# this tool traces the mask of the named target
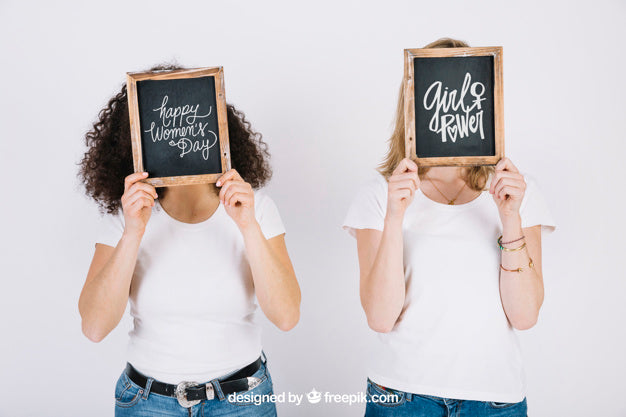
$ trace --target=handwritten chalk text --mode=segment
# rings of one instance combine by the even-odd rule
[[[216,133],[208,128],[208,124],[198,119],[204,119],[210,116],[212,112],[211,106],[207,114],[198,114],[200,105],[198,104],[193,105],[187,104],[180,106],[167,106],[170,97],[165,95],[160,106],[152,111],[159,113],[159,124],[153,121],[150,125],[150,129],[143,131],[149,133],[153,142],[165,140],[170,146],[175,147],[181,150],[179,156],[182,158],[191,152],[201,152],[203,158],[208,161],[209,155],[209,150],[217,144],[218,140]]]
[[[466,73],[460,92],[456,89],[448,92],[448,87],[443,88],[441,80],[431,84],[423,98],[423,105],[426,110],[435,110],[429,124],[429,130],[441,136],[442,142],[447,142],[448,136],[454,144],[457,138],[467,138],[472,133],[480,132],[480,138],[484,140],[483,117],[483,110],[480,103],[484,101],[485,87],[480,81],[472,83],[470,73]],[[472,97],[468,97],[472,102],[468,106],[465,101],[468,90]]]

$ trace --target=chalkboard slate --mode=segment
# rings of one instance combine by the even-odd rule
[[[133,140],[136,171],[147,171],[149,175],[147,181],[157,186],[209,182],[214,182],[230,165],[226,116],[221,74],[221,68],[212,69],[185,70],[137,74],[129,74],[129,110],[131,114],[131,129]]]
[[[435,48],[405,50],[405,96],[405,128],[407,155],[423,166],[444,165],[472,165],[495,164],[503,156],[501,48]]]

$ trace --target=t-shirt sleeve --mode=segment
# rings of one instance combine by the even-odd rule
[[[104,244],[112,247],[116,247],[124,231],[124,218],[121,209],[116,214],[105,214],[100,217],[97,230],[96,243]]]
[[[383,231],[384,227],[384,220],[386,212],[387,198],[387,183],[385,178],[380,175],[375,179],[371,180],[359,188],[348,210],[342,226],[351,236],[356,237],[356,229],[371,229]]]
[[[272,199],[262,191],[257,191],[255,194],[255,214],[265,238],[268,239],[285,233],[285,228],[276,205]]]
[[[520,209],[520,215],[523,228],[541,225],[542,234],[550,233],[554,231],[556,227],[552,214],[541,190],[536,180],[531,176],[524,174],[524,178],[527,184],[524,197]]]

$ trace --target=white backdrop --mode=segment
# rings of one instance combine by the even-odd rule
[[[143,70],[159,62],[175,60],[188,67],[224,65],[227,100],[242,109],[270,146],[275,175],[269,188],[287,227],[287,241],[303,293],[301,321],[293,331],[285,334],[265,323],[264,343],[277,392],[307,393],[311,390],[341,394],[359,393],[364,389],[366,347],[372,338],[358,301],[358,272],[355,242],[339,227],[356,187],[369,177],[385,152],[403,69],[403,48],[422,46],[442,36],[458,37],[475,46],[504,46],[506,153],[519,167],[539,180],[558,223],[557,231],[544,241],[545,302],[538,325],[520,335],[527,367],[529,411],[532,416],[625,416],[626,332],[624,325],[626,284],[623,159],[626,150],[623,123],[625,111],[624,53],[626,6],[625,1],[564,2],[353,2],[328,1],[302,2],[234,1],[210,2],[23,2],[2,0],[0,4],[0,175],[2,179],[0,321],[0,416],[112,416],[114,384],[125,363],[124,352],[130,323],[128,316],[100,345],[89,342],[81,333],[77,302],[94,248],[96,205],[84,197],[76,175],[85,133],[108,98],[120,89],[127,71]],[[323,404],[278,407],[282,416],[360,416],[365,405]]]

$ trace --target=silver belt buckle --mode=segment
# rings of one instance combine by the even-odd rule
[[[198,383],[193,382],[183,381],[177,385],[175,393],[176,393],[176,397],[179,403],[182,407],[189,408],[195,405],[200,403],[200,400],[187,400],[186,395],[186,388],[198,385]]]
[[[248,386],[248,390],[250,390],[261,384],[260,383],[261,379],[256,377],[247,377]]]

